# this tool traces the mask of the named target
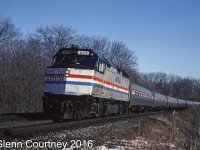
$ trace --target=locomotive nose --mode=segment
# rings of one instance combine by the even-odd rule
[[[49,93],[56,94],[63,94],[65,92],[66,78],[68,75],[69,77],[69,70],[68,70],[65,68],[47,68],[46,73],[45,83],[44,87],[44,91]]]

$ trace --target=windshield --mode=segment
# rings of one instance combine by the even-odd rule
[[[55,56],[53,64],[53,67],[73,67],[87,69],[92,69],[97,68],[97,57],[95,56],[85,55],[87,56],[83,55],[70,55],[60,54],[56,56]]]

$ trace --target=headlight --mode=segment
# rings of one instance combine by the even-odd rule
[[[65,73],[67,77],[69,76],[70,72],[70,70],[66,70]]]

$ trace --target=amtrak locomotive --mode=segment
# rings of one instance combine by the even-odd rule
[[[80,49],[73,45],[71,48],[62,48],[54,56],[52,65],[47,68],[44,87],[43,106],[44,112],[55,114],[55,120],[70,119],[78,119],[113,115],[127,114],[130,110],[133,112],[149,111],[163,109],[185,108],[199,103],[200,102],[195,102],[183,100],[179,100],[175,98],[165,96],[151,91],[145,88],[135,84],[130,84],[129,78],[128,74],[91,49]]]

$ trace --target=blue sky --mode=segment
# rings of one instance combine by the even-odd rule
[[[189,77],[200,78],[200,6],[200,0],[117,0],[17,0],[1,0],[0,4],[0,17],[10,17],[16,25],[16,26],[21,28],[21,30],[24,34],[33,33],[39,27],[44,27],[48,25],[61,25],[71,26],[76,29],[79,34],[102,36],[112,40],[116,40],[123,41],[130,49],[134,50],[139,59],[138,58],[139,67],[141,72],[156,72],[160,71],[177,75],[184,77]]]

